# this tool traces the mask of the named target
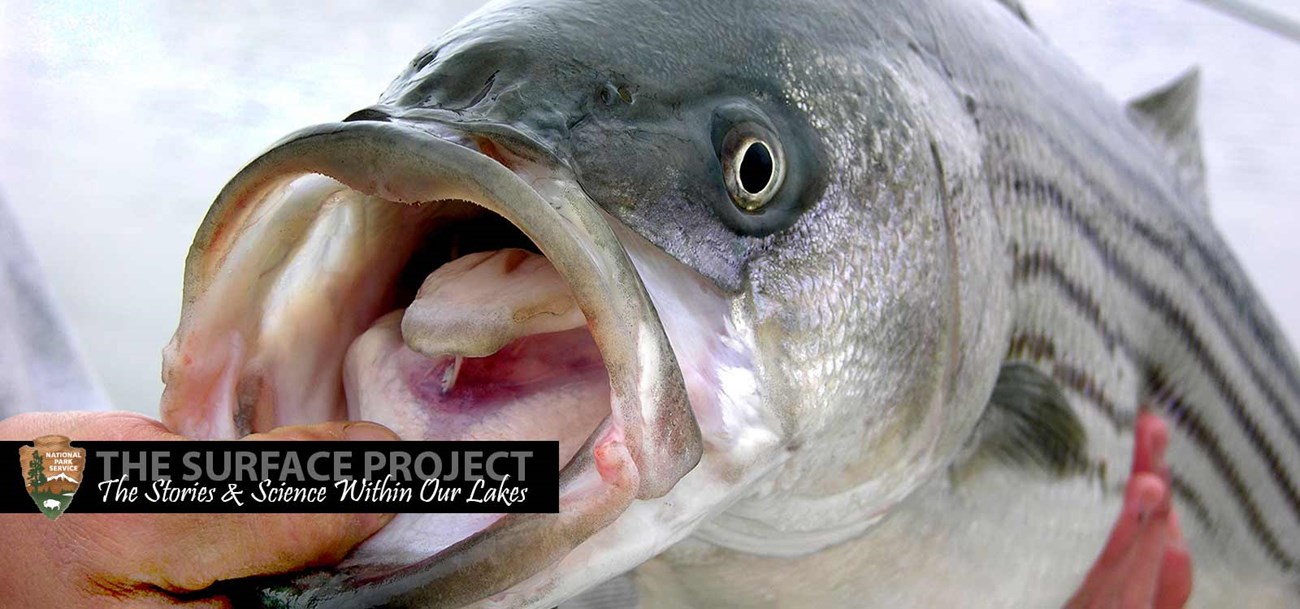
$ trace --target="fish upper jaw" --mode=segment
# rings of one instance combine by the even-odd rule
[[[323,331],[330,326],[367,326],[384,313],[403,260],[421,246],[422,233],[438,223],[478,213],[464,204],[440,207],[438,201],[471,202],[509,219],[551,261],[570,286],[589,323],[611,376],[615,428],[623,433],[636,463],[666,474],[664,481],[647,480],[639,495],[659,495],[693,465],[667,463],[698,459],[698,429],[688,424],[691,414],[674,358],[643,288],[603,217],[593,209],[572,204],[553,207],[515,173],[481,153],[403,124],[360,122],[318,126],[291,136],[246,167],[223,191],[200,230],[188,260],[182,323],[165,357],[164,376],[173,395],[164,397],[164,412],[186,432],[195,426],[221,432],[238,431],[241,404],[255,403],[266,392],[264,380],[242,383],[232,391],[213,381],[221,378],[194,358],[196,344],[227,343],[223,365],[239,359],[256,364],[263,353],[245,353],[251,342],[268,336],[279,350],[293,349],[294,340],[340,335],[328,356],[339,359],[356,334]],[[230,423],[214,421],[208,411],[190,406],[205,395],[228,398],[205,403],[233,413]],[[338,415],[337,403],[309,391],[304,404],[331,410],[315,414]],[[647,442],[642,433],[657,434],[668,446]],[[212,328],[239,328],[218,336]]]
[[[576,353],[565,386],[577,389],[567,402],[608,404],[608,408],[569,413],[587,436],[561,437],[569,461],[561,475],[561,512],[556,515],[467,515],[439,519],[405,514],[360,549],[324,584],[309,576],[276,593],[331,598],[344,605],[396,598],[439,599],[439,606],[462,606],[496,590],[485,602],[522,607],[551,601],[635,566],[686,534],[704,517],[721,509],[747,480],[769,469],[753,466],[777,444],[776,426],[761,414],[756,372],[731,300],[711,291],[708,282],[611,221],[563,174],[497,147],[473,147],[474,136],[451,142],[424,129],[394,122],[358,121],[309,128],[287,138],[250,164],[224,188],[196,237],[187,262],[182,322],[164,355],[164,421],[182,433],[203,438],[231,438],[275,426],[363,416],[381,419],[385,404],[401,404],[408,416],[385,420],[406,437],[427,438],[440,421],[467,421],[470,437],[481,432],[470,418],[438,418],[410,406],[449,406],[444,399],[421,399],[421,382],[449,375],[410,348],[393,322],[406,310],[394,301],[404,278],[403,262],[426,253],[423,238],[445,227],[497,215],[516,226],[568,285],[585,325],[517,333],[491,357],[535,397],[555,397],[554,388],[528,384],[522,361],[528,360],[528,341],[541,342],[542,357],[565,345]],[[492,540],[524,536],[543,528],[555,543],[508,549]],[[616,559],[608,572],[576,562],[596,551]],[[472,366],[450,374],[469,384]],[[385,396],[371,408],[360,394]],[[509,565],[494,559],[507,550],[514,556]],[[581,354],[598,354],[599,368]]]

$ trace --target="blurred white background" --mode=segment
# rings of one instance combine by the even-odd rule
[[[183,260],[194,232],[217,191],[243,164],[276,139],[299,127],[340,118],[370,103],[417,52],[480,3],[473,1],[355,3],[338,1],[272,2],[63,1],[0,0],[0,191],[27,232],[95,372],[118,407],[156,414],[160,390],[160,354],[178,318]],[[1025,0],[1035,24],[1116,97],[1129,98],[1163,83],[1193,64],[1203,68],[1202,123],[1214,217],[1294,343],[1300,335],[1300,207],[1300,152],[1300,45],[1233,20],[1187,0]],[[1292,0],[1251,0],[1299,20],[1300,7]]]

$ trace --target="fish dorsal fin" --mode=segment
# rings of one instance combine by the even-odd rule
[[[1204,209],[1208,208],[1208,199],[1205,188],[1205,176],[1197,117],[1199,90],[1199,69],[1192,68],[1170,83],[1129,103],[1128,110],[1131,120],[1148,134],[1161,150],[1176,172],[1179,185],[1185,195],[1195,201]]]
[[[1086,472],[1089,464],[1086,450],[1087,436],[1085,429],[1056,383],[1032,365],[1024,363],[1007,363],[1001,369],[988,405],[969,440],[953,465],[952,472],[955,481],[959,482],[982,467],[995,463],[1010,466],[1037,469],[1054,477]]]
[[[996,0],[1003,5],[1023,22],[1028,26],[1032,28],[1033,24],[1029,18],[1027,13],[1021,0]]]

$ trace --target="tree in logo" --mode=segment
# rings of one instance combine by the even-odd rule
[[[47,478],[44,471],[43,457],[39,450],[34,452],[27,472],[28,480],[34,490],[38,490],[48,482]]]
[[[69,437],[57,435],[47,435],[34,439],[34,446],[20,446],[17,450],[20,464],[19,471],[27,491],[39,510],[50,519],[57,519],[69,505],[81,481],[86,459],[86,449],[71,447]],[[47,468],[56,473],[47,474]]]

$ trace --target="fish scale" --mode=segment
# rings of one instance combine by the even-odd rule
[[[1132,414],[1141,406],[1164,412],[1173,423],[1171,467],[1181,501],[1213,538],[1252,546],[1270,558],[1271,567],[1294,575],[1300,534],[1295,476],[1300,465],[1300,436],[1295,435],[1300,406],[1295,389],[1298,376],[1293,356],[1272,337],[1281,335],[1219,237],[1208,228],[1208,214],[1189,208],[1200,193],[1181,192],[1164,168],[1128,161],[1147,145],[1146,135],[1102,99],[1080,87],[981,87],[983,66],[970,66],[955,78],[978,92],[974,116],[989,143],[984,160],[993,182],[1009,249],[1017,254],[1018,328],[1052,345],[1048,353],[1013,348],[1013,358],[1044,363],[1073,362],[1099,385],[1123,389],[1088,396],[1078,391],[1082,408],[1116,409],[1123,415],[1115,423],[1123,437],[1131,431]],[[1038,324],[1034,318],[1048,308],[1078,317],[1081,324]],[[1024,61],[1055,68],[1042,54],[1024,54]],[[1095,426],[1089,430],[1094,439],[1115,431]],[[1051,289],[1030,289],[1039,283]]]
[[[619,574],[633,569],[639,607],[902,606],[1060,606],[1076,591],[1111,530],[1126,488],[1138,413],[1155,410],[1170,422],[1170,484],[1196,566],[1192,605],[1294,606],[1300,558],[1300,372],[1295,357],[1210,221],[1195,123],[1195,72],[1126,106],[1110,99],[1036,32],[1016,0],[751,0],[669,1],[519,0],[486,6],[420,54],[375,106],[284,138],[227,184],[200,230],[188,263],[182,325],[169,351],[163,412],[175,429],[227,430],[288,404],[259,400],[302,393],[283,379],[318,379],[319,409],[391,421],[405,436],[468,439],[551,433],[566,447],[559,515],[516,515],[491,526],[478,520],[403,515],[335,569],[256,584],[265,604],[290,606],[550,607],[611,579],[592,599],[633,596]],[[571,291],[576,308],[556,332],[532,332],[502,316],[528,303],[508,280],[419,293],[411,302],[374,290],[384,277],[439,277],[467,263],[437,259],[444,273],[404,260],[401,251],[469,253],[523,245]],[[338,225],[334,241],[397,244],[323,256],[298,233],[245,224],[245,217],[288,218],[310,226],[317,190],[269,187],[314,181],[383,221]],[[320,309],[329,307],[365,333],[329,335]],[[233,410],[226,378],[260,388]],[[323,298],[320,276],[366,307]],[[532,350],[514,357],[499,345],[527,333]],[[335,350],[286,357],[310,337]],[[756,141],[768,152],[762,166],[745,166]],[[266,292],[290,315],[263,316]],[[484,347],[474,324],[503,333]],[[558,381],[506,391],[519,378]],[[345,391],[332,391],[345,355]]]

